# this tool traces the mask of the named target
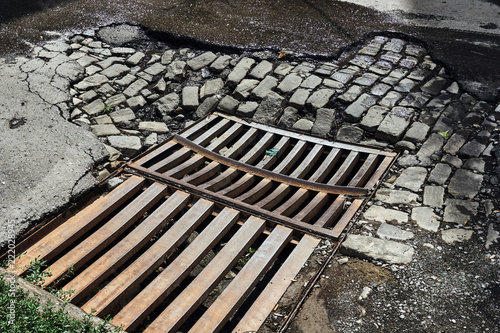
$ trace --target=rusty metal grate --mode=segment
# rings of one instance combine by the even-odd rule
[[[365,195],[375,186],[394,158],[394,153],[352,145],[337,143],[260,124],[246,122],[238,118],[216,113],[200,121],[140,158],[130,165],[132,169],[185,189],[252,213],[257,216],[322,236],[338,238],[363,202]]]
[[[319,239],[238,211],[140,176],[131,175],[123,184],[50,231],[30,246],[16,263],[19,273],[37,257],[47,260],[53,274],[44,281],[46,286],[57,285],[65,290],[76,290],[70,299],[87,312],[102,316],[110,314],[114,317],[113,324],[122,325],[129,331],[162,332],[176,332],[180,328],[187,332],[218,332],[229,324],[231,332],[257,331],[319,243]],[[235,322],[229,320],[250,294],[256,292],[241,319]],[[236,276],[220,292],[219,285],[230,271]],[[238,261],[250,249],[255,252],[245,264]],[[72,265],[76,275],[59,282]],[[254,287],[263,278],[270,282],[258,290]]]
[[[201,120],[127,166],[122,176],[128,179],[113,191],[95,201],[72,217],[39,230],[26,244],[20,244],[19,252],[25,252],[16,263],[17,274],[37,258],[45,259],[53,274],[45,280],[45,284],[75,290],[70,300],[87,312],[100,316],[111,315],[116,326],[123,325],[128,331],[161,332],[240,332],[257,331],[278,302],[320,242],[316,235],[337,239],[362,203],[365,195],[377,183],[392,161],[395,154],[378,150],[338,143],[245,121],[229,116],[215,114]],[[64,277],[71,266],[75,272],[74,276]]]

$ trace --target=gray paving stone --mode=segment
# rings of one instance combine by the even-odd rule
[[[153,77],[152,75],[145,72],[139,72],[137,75],[137,77],[142,79],[150,83],[154,82],[153,81]]]
[[[135,96],[128,99],[127,99],[126,103],[130,109],[131,108],[132,110],[136,110],[142,107],[147,104],[147,101],[143,98],[145,97],[138,95],[140,96]]]
[[[447,82],[445,78],[439,77],[434,77],[426,83],[420,88],[421,90],[422,91],[432,95],[438,95],[446,83]]]
[[[302,63],[296,66],[292,71],[293,72],[304,74],[304,73],[308,73],[314,70],[315,68],[316,67],[312,64],[308,62],[302,62]]]
[[[236,116],[242,117],[245,118],[252,118],[259,105],[257,102],[251,101],[246,101],[241,103],[240,103],[238,107],[236,112]]]
[[[138,51],[126,59],[126,63],[130,65],[134,66],[138,64],[145,58],[145,54],[142,52]]]
[[[330,63],[327,62],[320,65],[319,66],[314,72],[314,73],[327,76],[330,76],[334,70],[338,69],[338,65],[331,63]]]
[[[399,224],[408,222],[409,218],[408,213],[392,209],[388,209],[381,206],[372,205],[374,206],[369,207],[367,211],[363,214],[363,218],[368,221],[381,222],[383,223],[386,222],[398,223]]]
[[[355,84],[362,86],[370,86],[374,84],[380,77],[379,75],[372,73],[365,73],[360,77],[356,78],[353,82]]]
[[[323,82],[323,86],[330,88],[336,89],[340,89],[344,87],[345,86],[341,83],[337,81],[329,79],[324,79]]]
[[[271,76],[267,76],[252,90],[251,95],[256,98],[261,99],[262,99],[274,89],[275,89],[278,83],[277,79]]]
[[[187,86],[183,88],[182,93],[182,104],[184,109],[189,110],[195,110],[199,105],[199,101],[198,97],[199,93],[199,87],[197,86]]]
[[[450,137],[446,143],[443,148],[443,151],[453,155],[456,154],[466,141],[466,137],[463,132],[458,132],[456,133],[455,133]]]
[[[229,75],[226,84],[231,87],[236,87],[241,80],[243,80],[246,75],[255,62],[255,60],[254,59],[245,57],[240,60]]]
[[[491,246],[495,243],[498,243],[498,241],[500,238],[500,232],[496,230],[495,231],[495,227],[493,223],[489,223],[488,225],[488,229],[486,239],[485,246],[486,250],[489,250]]]
[[[389,62],[383,60],[379,60],[369,68],[370,71],[380,75],[387,75],[392,69],[392,64]]]
[[[91,103],[83,107],[82,108],[83,111],[92,116],[100,113],[103,112],[105,105],[100,99],[96,99]]]
[[[113,47],[115,48],[111,48],[111,53],[117,55],[130,55],[135,53],[136,51],[135,49],[126,47]]]
[[[253,117],[253,120],[261,123],[268,124],[276,124],[281,117],[287,104],[287,100],[274,92],[267,95],[262,101],[256,111]]]
[[[169,80],[178,81],[179,81],[185,77],[187,69],[187,63],[184,61],[178,60],[176,60],[172,62],[167,66],[167,72],[165,75],[165,79]]]
[[[151,66],[145,69],[144,72],[150,75],[155,76],[165,71],[167,67],[159,62],[156,62]]]
[[[260,83],[260,81],[252,79],[243,79],[238,85],[234,91],[233,96],[240,100],[244,100],[247,99],[250,95],[251,91]]]
[[[122,57],[108,57],[94,64],[104,69],[105,69],[116,63],[122,63],[124,62],[124,58]]]
[[[233,96],[226,95],[220,101],[217,106],[217,109],[223,112],[230,114],[234,114],[239,104],[239,101],[232,97]]]
[[[302,131],[306,132],[310,132],[313,127],[314,123],[312,121],[305,119],[299,119],[298,121],[294,123],[292,127],[293,129]]]
[[[217,57],[214,53],[209,51],[187,61],[187,64],[192,70],[197,71],[206,66],[209,66]]]
[[[333,123],[335,120],[335,110],[333,109],[321,108],[316,111],[316,118],[312,130],[311,129],[312,134],[325,137],[330,131]]]
[[[452,244],[456,242],[463,242],[468,240],[472,237],[473,233],[473,230],[470,230],[454,228],[455,229],[442,230],[441,234],[443,241],[449,244]]]
[[[160,63],[164,65],[167,65],[171,63],[174,58],[176,52],[174,51],[176,50],[169,49],[171,50],[166,50],[162,55],[160,59]]]
[[[450,222],[459,224],[463,224],[468,221],[473,217],[477,215],[479,204],[480,203],[467,200],[451,199],[447,199],[445,203],[445,208],[443,220],[445,222]]]
[[[370,93],[376,96],[382,96],[386,94],[391,88],[391,86],[383,83],[379,83],[372,87],[372,88],[370,91]]]
[[[345,92],[337,98],[345,102],[352,102],[358,98],[362,93],[363,92],[363,88],[357,85],[353,85]]]
[[[450,135],[452,135],[454,131],[454,126],[456,123],[456,121],[444,115],[441,115],[438,119],[433,128],[434,133],[435,132],[446,132]]]
[[[484,173],[485,171],[485,165],[486,165],[485,161],[479,158],[470,158],[472,159],[468,159],[463,165],[463,168],[466,169],[470,170],[474,170],[480,173]]]
[[[372,64],[375,62],[375,58],[371,56],[367,55],[358,54],[352,59],[351,59],[349,63],[366,69],[367,68]]]
[[[292,91],[299,87],[303,80],[298,74],[294,73],[290,74],[288,74],[281,82],[277,87],[277,90],[283,93],[287,93]]]
[[[378,139],[390,142],[391,143],[395,143],[400,140],[409,124],[413,115],[413,110],[409,108],[395,107],[387,114],[377,130],[375,136]]]
[[[121,64],[114,64],[109,67],[101,71],[100,74],[105,75],[108,79],[112,79],[121,76],[126,73],[127,73],[131,70],[128,66]]]
[[[412,80],[405,78],[398,83],[394,89],[399,92],[402,92],[407,93],[411,91],[416,84],[416,82]]]
[[[359,121],[366,110],[367,110],[376,103],[377,99],[376,97],[368,94],[362,94],[359,98],[347,107],[344,111],[342,115],[345,120],[351,122],[355,122]]]
[[[364,131],[358,127],[353,125],[347,124],[343,124],[340,128],[337,133],[336,140],[346,142],[353,143],[357,143],[361,142],[364,137]]]
[[[401,187],[412,190],[412,191],[417,192],[422,186],[427,176],[427,170],[422,167],[410,167],[405,169],[397,179],[394,183],[395,186]]]
[[[306,102],[310,95],[310,90],[306,89],[298,88],[291,97],[289,103],[292,107],[302,110],[305,106]]]
[[[124,108],[126,109],[121,109],[113,112],[109,114],[109,115],[115,123],[119,123],[124,122],[135,120],[135,115],[132,109],[128,108]]]
[[[159,133],[168,133],[169,131],[167,125],[163,122],[143,121],[139,123],[138,129],[141,131],[149,131]]]
[[[117,106],[125,102],[126,100],[126,98],[124,94],[118,94],[108,98],[105,103],[108,106],[112,107]]]
[[[343,254],[363,258],[370,258],[394,264],[407,264],[411,262],[414,254],[414,250],[413,247],[393,241],[379,239],[367,236],[355,235],[348,235],[342,244],[340,250]]]
[[[285,109],[282,116],[279,121],[278,124],[279,127],[290,128],[300,119],[300,117],[298,113],[299,111],[295,108],[291,106],[289,106],[285,108]],[[312,121],[311,123],[311,128],[312,126]]]
[[[415,143],[422,142],[425,140],[430,128],[429,126],[423,123],[419,122],[414,122],[410,127],[406,133],[404,137],[404,139]]]
[[[377,230],[377,235],[382,239],[388,239],[405,240],[412,239],[415,235],[411,232],[403,230],[401,228],[386,223],[382,223]]]
[[[403,49],[406,44],[403,40],[396,38],[392,38],[383,46],[383,50],[386,50],[391,51],[396,53],[400,53]]]
[[[271,72],[273,68],[273,64],[267,60],[263,60],[252,69],[249,74],[250,77],[261,80],[262,79]]]
[[[140,78],[141,79],[138,79],[128,86],[123,92],[123,94],[129,97],[132,97],[138,95],[140,91],[148,86],[148,82]]]
[[[440,135],[436,133],[432,133],[429,137],[424,143],[421,147],[417,154],[417,156],[429,157],[436,152],[440,151],[442,148],[445,141],[445,139]]]
[[[433,208],[429,207],[413,207],[412,212],[411,219],[416,222],[419,227],[429,231],[436,232],[439,230],[440,224],[438,215],[435,214]]]
[[[371,132],[375,132],[378,127],[381,123],[385,117],[385,116],[389,111],[389,109],[385,107],[375,105],[369,108],[366,114],[362,119],[360,123],[360,127],[367,131]]]
[[[414,67],[415,67],[418,62],[418,60],[414,57],[408,56],[400,60],[399,65],[402,67],[408,68],[410,69]]]
[[[88,103],[89,102],[96,98],[98,95],[94,90],[90,90],[80,95],[79,96],[78,98],[84,102]]]
[[[380,189],[376,192],[375,199],[381,201],[385,203],[394,205],[405,204],[413,204],[417,202],[418,195],[409,191],[397,190],[393,190],[382,188],[384,189]]]
[[[404,141],[404,140],[402,141],[398,141],[394,146],[394,148],[398,151],[402,151],[407,150],[411,151],[416,149],[416,148],[415,144],[409,141]]]
[[[121,86],[127,86],[129,85],[137,79],[137,77],[129,73],[120,79],[118,80],[116,80],[113,82]]]
[[[98,60],[98,59],[92,56],[88,55],[85,55],[76,60],[78,64],[79,64],[83,67],[87,67],[93,63],[97,62]]]
[[[447,163],[455,167],[456,168],[461,168],[463,164],[462,160],[456,156],[448,154],[446,154],[441,158],[441,162]]]
[[[275,68],[274,73],[279,76],[285,76],[295,67],[289,64],[283,63],[282,63]]]
[[[120,132],[116,126],[112,124],[103,124],[101,125],[92,125],[91,127],[92,133],[99,137],[101,136],[118,135],[120,134]]]
[[[425,205],[435,207],[442,207],[444,202],[444,195],[445,191],[443,187],[441,186],[425,186],[424,188],[423,203]]]
[[[211,112],[215,111],[217,107],[219,102],[219,98],[216,96],[211,96],[206,98],[205,98],[198,108],[194,114],[196,120],[197,119],[203,117]]]
[[[222,79],[221,78],[217,78],[215,79],[209,80],[205,82],[205,84],[201,87],[200,92],[200,98],[203,99],[206,97],[218,94],[220,90],[224,87],[224,83]]]
[[[232,57],[228,55],[221,55],[223,56],[220,56],[209,66],[210,70],[211,70],[218,73],[222,72],[229,64],[232,59]]]
[[[85,78],[81,81],[73,86],[79,90],[87,90],[91,88],[97,87],[109,81],[107,77],[101,74],[95,74]]]
[[[170,93],[157,100],[157,101],[153,103],[153,105],[164,117],[176,110],[179,105],[180,101],[179,95],[176,93]]]
[[[306,105],[307,105],[313,109],[311,110],[316,110],[325,107],[329,103],[330,99],[334,94],[334,90],[330,89],[319,89],[311,94],[307,101],[306,100]]]
[[[310,89],[314,89],[320,85],[322,81],[323,80],[319,77],[315,75],[310,75],[304,80],[300,86],[301,88]]]
[[[131,157],[135,155],[142,149],[140,137],[134,136],[116,135],[118,136],[108,136],[108,140],[111,146],[119,150],[124,156]]]
[[[461,157],[470,158],[475,157],[479,157],[484,150],[486,149],[486,145],[476,140],[475,140],[468,142],[462,146],[458,152],[458,155]]]
[[[332,79],[339,82],[343,84],[347,84],[350,80],[351,81],[354,76],[354,74],[352,71],[345,69],[344,69],[334,73],[331,77]]]
[[[464,198],[472,199],[476,196],[480,189],[483,180],[483,176],[467,170],[459,169],[455,173],[452,177],[448,188],[448,192],[454,196],[458,198]]]
[[[111,117],[107,115],[102,115],[100,116],[94,117],[94,120],[98,126],[99,125],[111,124],[113,123]]]
[[[150,147],[156,145],[158,142],[158,134],[154,132],[153,132],[146,137],[144,141],[144,146],[146,147]]]
[[[467,114],[467,110],[463,103],[457,102],[452,102],[447,106],[443,112],[443,115],[451,119],[456,120],[462,120]]]

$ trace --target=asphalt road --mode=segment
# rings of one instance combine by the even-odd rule
[[[137,24],[155,31],[166,32],[164,36],[179,35],[221,45],[249,48],[262,48],[285,49],[335,57],[347,46],[362,39],[368,34],[375,31],[404,33],[426,42],[431,49],[433,57],[443,62],[465,87],[477,88],[482,97],[494,101],[500,77],[500,5],[498,0],[463,0],[445,1],[417,0],[393,1],[351,0],[340,1],[318,0],[250,0],[246,1],[212,0],[201,1],[187,0],[24,0],[10,1],[2,0],[0,7],[0,53],[24,52],[28,47],[26,42],[35,43],[50,37],[45,31],[89,29],[108,24],[125,22]]]

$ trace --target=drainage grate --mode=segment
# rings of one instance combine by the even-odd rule
[[[232,332],[257,331],[318,244],[319,239],[238,211],[142,177],[132,175],[119,187],[95,202],[33,244],[16,263],[17,267],[24,267],[38,257],[46,259],[53,274],[44,281],[46,286],[57,284],[65,290],[76,290],[70,299],[87,312],[100,316],[113,315],[113,325],[124,325],[125,330],[151,332],[175,332],[179,329],[190,332],[218,332],[227,324]],[[252,292],[251,303],[237,322],[229,322],[232,316]],[[59,282],[71,266],[77,274]],[[260,280],[268,281],[262,288],[254,288]],[[227,280],[227,273],[233,274],[232,280]]]
[[[131,164],[131,168],[185,189],[252,213],[257,216],[325,237],[338,238],[363,202],[365,196],[376,184],[394,158],[394,153],[352,145],[337,143],[260,124],[246,122],[238,118],[215,113],[190,127]]]
[[[37,258],[45,259],[53,275],[45,279],[45,284],[74,290],[70,300],[87,312],[100,316],[111,315],[116,326],[123,325],[128,331],[161,332],[251,332],[259,329],[320,242],[316,235],[337,239],[362,203],[364,196],[376,185],[396,154],[373,149],[332,142],[263,125],[250,123],[227,115],[215,114],[201,120],[130,164],[122,175],[128,179],[121,185],[65,221],[40,230],[17,252],[26,251],[16,262],[17,274]],[[66,272],[72,267],[76,274],[68,277]]]

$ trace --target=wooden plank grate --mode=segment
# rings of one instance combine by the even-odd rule
[[[259,329],[320,242],[318,236],[337,239],[391,163],[395,154],[374,149],[337,143],[242,120],[227,115],[215,114],[201,120],[156,148],[129,164],[121,176],[127,178],[120,186],[67,219],[46,229],[40,229],[29,243],[18,248],[24,253],[16,262],[15,271],[19,274],[37,258],[46,261],[52,273],[43,284],[75,291],[69,299],[85,311],[100,316],[112,315],[114,324],[132,332],[253,332]],[[70,267],[76,274],[68,276]]]
[[[377,183],[395,157],[394,153],[375,149],[333,142],[260,124],[250,123],[235,117],[216,113],[205,118],[130,164],[131,168],[185,189],[213,199],[285,225],[326,237],[338,238],[363,202],[367,194]]]
[[[45,286],[57,286],[65,290],[74,290],[70,300],[87,312],[100,316],[110,315],[114,317],[113,324],[117,326],[123,325],[126,331],[163,332],[208,332],[229,331],[234,332],[257,331],[319,243],[317,238],[213,202],[140,176],[131,175],[123,184],[50,231],[32,244],[16,262],[16,270],[18,274],[36,258],[46,260],[53,275],[45,279]],[[232,316],[248,298],[247,311],[238,315],[241,320],[231,320]],[[76,274],[63,279],[71,266]],[[264,287],[254,288],[263,279],[269,282]],[[230,281],[226,275],[231,272],[234,277]]]

